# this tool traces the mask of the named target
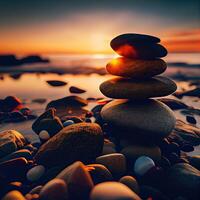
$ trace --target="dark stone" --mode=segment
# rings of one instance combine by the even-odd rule
[[[14,130],[8,130],[0,133],[0,158],[1,158],[19,149],[23,147],[27,142],[23,135],[18,132]]]
[[[52,136],[56,134],[61,130],[62,130],[63,126],[62,122],[61,121],[58,117],[55,116],[54,119],[43,119],[39,122],[41,123],[36,127],[35,127],[34,131],[38,134],[43,130],[45,130],[50,134],[48,135]]]
[[[27,117],[22,114],[22,113],[18,111],[13,111],[15,112],[11,112],[9,115],[9,119],[6,121],[15,122],[19,122],[27,120]]]
[[[26,172],[27,172],[29,168],[27,160],[24,158],[14,158],[16,159],[11,159],[11,160],[0,163],[0,175],[6,178],[6,180],[13,181],[21,181],[25,180]]]
[[[111,173],[104,165],[98,164],[89,164],[91,165],[87,165],[87,169],[89,172],[95,185],[99,183],[109,181],[113,181],[113,177]]]
[[[67,85],[67,83],[63,81],[55,80],[48,80],[50,81],[45,81],[51,86],[56,87],[63,86]]]
[[[165,57],[167,54],[168,53],[166,48],[159,44],[149,43],[138,43],[136,42],[132,44],[125,44],[121,46],[117,49],[115,51],[121,56],[128,58],[135,59],[147,60],[158,58]]]
[[[155,97],[159,97],[169,95],[176,91],[177,87],[175,82],[168,78],[163,76],[156,76],[154,77],[140,80],[127,78],[119,77],[115,77],[101,83],[100,87],[99,87],[101,92],[106,96],[110,98],[121,99],[135,99],[133,100],[140,99],[145,99]]]
[[[158,100],[165,104],[173,110],[185,109],[189,108],[189,106],[182,102],[182,101],[174,99],[166,98],[158,98],[160,99],[156,99]]]
[[[40,164],[47,166],[51,166],[52,167],[58,165],[70,164],[75,161],[79,160],[86,163],[91,162],[98,156],[101,154],[103,146],[103,134],[100,126],[94,123],[79,123],[68,126],[64,128],[58,133],[47,141],[47,142],[42,145],[35,156],[35,161]]]
[[[188,199],[194,200],[198,200],[200,196],[200,189],[199,191],[200,185],[200,171],[190,165],[186,163],[178,163],[169,168],[165,173],[165,175],[162,182],[160,184],[164,185],[163,186],[163,189],[169,194],[174,197],[180,195]]]
[[[182,151],[186,152],[190,152],[194,151],[194,147],[193,146],[188,144],[184,144],[181,148]]]
[[[199,170],[200,170],[200,155],[195,155],[197,156],[189,156],[186,158],[190,161],[189,162],[191,165]]]
[[[160,39],[156,37],[148,35],[141,34],[127,33],[125,34],[119,35],[113,39],[111,40],[110,45],[114,51],[117,51],[121,46],[125,45],[129,45],[131,46],[135,44],[136,43],[148,43],[146,44],[159,43],[160,41]]]
[[[48,104],[46,109],[53,108],[57,109],[62,108],[64,108],[72,106],[72,107],[75,106],[81,106],[79,107],[86,106],[88,104],[87,100],[84,99],[80,97],[76,96],[68,96],[60,99],[54,100],[48,103]]]
[[[75,93],[79,94],[84,93],[87,91],[80,88],[73,86],[72,85],[69,89],[69,90],[71,93]]]
[[[140,197],[143,199],[148,199],[163,200],[171,200],[166,196],[162,193],[162,192],[157,189],[150,186],[144,185],[143,184],[140,188]]]
[[[68,120],[71,120],[75,123],[80,123],[84,121],[80,118],[76,116],[66,116],[62,118],[62,122],[64,122]]]
[[[46,111],[36,119],[36,121],[32,124],[32,128],[37,134],[41,133],[39,132],[43,130],[49,131],[47,132],[51,135],[54,135],[62,129],[63,127],[61,120],[57,117],[55,115],[55,110],[56,109],[52,108]]]
[[[186,116],[187,123],[188,122],[192,124],[196,124],[197,123],[196,119],[192,116]]]
[[[176,125],[173,131],[170,136],[170,137],[174,138],[172,137],[178,137],[184,141],[191,144],[193,146],[199,145],[200,143],[200,130],[199,128],[189,124],[187,124],[184,122],[180,120],[176,120]]]
[[[176,96],[178,98],[182,98],[183,96],[187,96],[200,97],[200,89],[198,86],[197,88],[185,91],[181,92],[177,92],[172,95]]]
[[[167,168],[169,168],[171,165],[170,161],[165,157],[163,155],[158,163],[158,165],[164,169]]]
[[[4,100],[0,100],[0,111],[5,112],[10,112],[17,108],[19,105],[23,105],[22,104],[21,100],[14,96],[7,96]]]

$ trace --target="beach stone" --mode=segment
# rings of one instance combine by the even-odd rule
[[[0,176],[4,177],[9,181],[20,181],[25,179],[26,173],[27,172],[29,167],[28,165],[28,161],[24,158],[20,157],[22,158],[17,158],[7,161],[0,163]]]
[[[11,191],[5,195],[2,199],[3,200],[26,200],[24,196],[18,191],[16,190],[12,190],[14,191]]]
[[[126,158],[129,163],[132,164],[138,157],[143,156],[147,156],[154,160],[156,162],[160,160],[161,158],[161,151],[159,147],[154,145],[148,145],[132,144],[122,149],[121,152]]]
[[[49,102],[46,108],[47,109],[51,108],[60,109],[72,106],[73,108],[73,106],[77,107],[76,106],[80,107],[85,106],[88,104],[87,100],[84,99],[80,97],[76,96],[69,96]]]
[[[164,179],[163,183],[162,181],[163,187],[168,193],[173,196],[177,196],[181,194],[181,196],[185,197],[188,199],[195,199],[195,200],[199,199],[200,195],[200,189],[199,191],[200,185],[200,171],[190,165],[186,163],[178,163],[169,168],[169,170],[167,170]]]
[[[42,130],[43,131],[47,131],[48,132],[50,136],[52,136],[59,132],[63,127],[61,120],[56,116],[52,119],[46,118],[47,119],[42,119],[38,124],[36,127],[35,125],[33,130],[38,134],[40,134]]]
[[[150,169],[155,167],[155,164],[153,160],[149,157],[145,156],[142,156],[138,158],[137,159],[134,164],[134,171],[136,175],[141,176],[145,175],[145,173],[147,173]]]
[[[178,98],[182,98],[183,96],[196,97],[200,97],[200,87],[198,87],[194,89],[190,89],[186,91],[178,92],[174,93],[174,97],[175,96]]]
[[[125,44],[120,47],[119,48],[115,50],[117,54],[124,57],[134,59],[140,59],[147,60],[163,57],[165,57],[167,54],[168,53],[166,48],[163,46],[159,44],[151,43],[145,43],[139,42],[141,43],[136,42],[135,43],[131,45],[129,44]]]
[[[0,111],[5,112],[11,112],[19,106],[23,105],[22,104],[21,100],[18,98],[14,96],[8,96],[4,99],[1,99],[0,102]]]
[[[64,122],[63,125],[65,127],[69,126],[70,125],[74,124],[74,121],[72,120],[68,120]]]
[[[66,121],[67,119],[66,117],[72,116],[76,116],[82,118],[84,118],[85,114],[89,111],[86,109],[82,107],[86,106],[88,103],[88,101],[78,96],[69,96],[49,102],[46,108],[47,109],[51,108],[52,107],[56,109],[56,114],[62,121]]]
[[[127,168],[126,163],[126,159],[124,155],[119,153],[112,153],[114,154],[109,154],[97,157],[96,159],[96,163],[99,164],[101,164],[107,167],[114,177],[119,177],[123,176],[126,172]]]
[[[63,124],[64,122],[70,120],[71,120],[75,123],[78,123],[83,122],[83,119],[79,117],[75,116],[64,116],[62,119]],[[64,126],[65,125],[63,125],[63,126]]]
[[[51,137],[48,132],[49,131],[43,130],[39,133],[39,138],[42,140],[46,141],[47,140]]]
[[[111,181],[113,180],[113,177],[111,173],[104,165],[98,164],[89,164],[91,165],[87,165],[87,169],[90,174],[92,178],[93,182],[95,185],[102,182]]]
[[[133,50],[134,49],[130,47],[134,47],[135,43],[136,44],[155,44],[160,42],[160,39],[156,37],[148,35],[143,34],[127,33],[126,34],[122,34],[112,39],[110,43],[111,48],[118,53],[119,50],[121,53],[120,49],[122,50],[124,49],[123,53],[124,52],[125,54],[125,49],[127,54],[131,53]]]
[[[32,159],[32,155],[30,151],[26,149],[23,149],[16,151],[10,154],[9,154],[6,156],[0,159],[0,163],[5,161],[9,161],[9,160],[22,157],[26,159],[26,160],[30,160]]]
[[[88,199],[90,191],[91,191],[94,185],[91,177],[87,169],[87,168],[82,162],[78,161],[77,161],[63,170],[63,171],[58,174],[56,178],[57,178],[61,179],[65,181],[68,189],[68,195],[69,199],[78,199],[76,200]]]
[[[64,128],[58,133],[47,141],[47,142],[42,145],[35,156],[35,160],[37,163],[52,167],[58,165],[70,164],[78,160],[82,161],[86,163],[94,160],[97,156],[101,154],[103,146],[103,134],[101,128],[98,124],[92,123],[77,123],[79,124],[74,124]]]
[[[10,112],[9,115],[9,120],[8,118],[7,122],[19,122],[27,120],[27,116],[25,116],[19,111],[12,111],[14,112]]]
[[[117,182],[105,182],[96,185],[91,192],[90,197],[91,200],[141,200],[141,198],[135,193],[125,185],[121,183]]]
[[[26,175],[28,181],[33,182],[37,181],[44,175],[45,171],[45,167],[41,165],[37,165],[35,166],[28,171]]]
[[[39,185],[37,186],[32,189],[31,190],[30,192],[29,190],[29,194],[39,194],[41,190],[43,187],[42,185]]]
[[[67,82],[58,80],[47,80],[49,81],[45,81],[51,86],[56,87],[63,86],[67,85]]]
[[[196,119],[192,116],[188,116],[190,115],[186,116],[186,121],[192,124],[196,124],[197,123]]]
[[[191,165],[197,169],[200,170],[200,155],[194,155],[192,156],[188,156],[187,159],[189,161],[190,165]]]
[[[1,158],[21,148],[26,144],[26,140],[22,134],[14,130],[7,130],[0,133],[0,158]]]
[[[104,82],[100,85],[100,91],[106,96],[110,98],[121,99],[144,99],[153,97],[157,97],[166,96],[171,94],[176,91],[177,87],[175,83],[171,80],[165,77],[159,76],[157,76],[152,78],[141,80],[130,79],[128,78],[116,77],[108,80]]]
[[[197,127],[190,124],[188,124],[181,120],[177,119],[176,122],[176,123],[175,127],[173,131],[170,135],[170,136],[175,137],[181,138],[183,141],[192,145],[196,146],[200,144],[200,128]]]
[[[116,153],[115,144],[109,140],[108,139],[104,139],[104,142],[102,154],[103,155],[109,154]]]
[[[79,94],[84,93],[87,91],[80,88],[73,86],[72,85],[69,89],[69,90],[71,93],[75,93]]]
[[[104,155],[116,153],[115,147],[114,149],[113,147],[106,145],[104,145],[103,148],[102,155]]]
[[[105,105],[101,111],[101,115],[104,120],[113,126],[117,127],[117,129],[121,129],[121,134],[124,138],[127,135],[131,136],[136,138],[140,137],[146,140],[153,141],[159,140],[159,141],[163,138],[168,136],[171,132],[175,126],[176,120],[173,113],[167,106],[160,102],[152,99],[147,99],[149,100],[141,101],[115,100]],[[128,129],[130,131],[128,134]]]
[[[153,199],[158,200],[156,199],[161,200],[171,200],[166,196],[162,193],[162,192],[157,189],[150,186],[144,185],[143,184],[140,188],[140,195],[142,199]],[[177,198],[176,200],[178,200]]]
[[[56,178],[54,179],[53,179],[47,183],[47,184],[43,186],[39,194],[40,198],[40,199],[45,200],[53,200],[57,199],[58,200],[62,200],[67,199],[67,186],[64,180]]]
[[[160,59],[148,60],[143,60],[131,59],[123,57],[119,57],[110,61],[106,66],[107,72],[113,75],[125,77],[136,78],[148,78],[153,76],[158,75],[162,73],[166,70],[167,66],[165,62],[164,61]]]
[[[173,110],[185,109],[189,108],[189,106],[185,104],[185,103],[180,100],[176,99],[164,98],[158,98],[160,99],[156,99],[158,100],[165,104]]]
[[[132,176],[124,176],[118,181],[121,183],[122,183],[128,187],[133,191],[138,194],[140,193],[139,186],[137,180]]]

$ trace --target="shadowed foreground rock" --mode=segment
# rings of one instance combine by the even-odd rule
[[[103,135],[100,126],[94,123],[77,123],[79,124],[74,124],[62,129],[59,133],[54,136],[41,146],[35,157],[36,162],[50,167],[58,165],[63,165],[70,164],[78,160],[87,163],[93,161],[97,156],[101,154],[103,146]]]

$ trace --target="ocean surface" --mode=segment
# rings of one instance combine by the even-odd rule
[[[39,115],[43,112],[48,102],[60,98],[70,95],[74,95],[69,92],[69,86],[75,86],[86,90],[88,92],[78,95],[84,98],[94,97],[95,98],[104,98],[103,94],[99,91],[99,85],[112,76],[107,74],[105,67],[107,62],[117,55],[104,55],[42,55],[42,57],[51,59],[49,63],[22,65],[24,66],[0,67],[0,99],[7,97],[5,96],[14,95],[21,99],[25,105]],[[169,54],[164,60],[168,63],[168,67],[164,75],[170,77],[175,80],[178,86],[178,90],[192,89],[195,86],[190,86],[189,83],[192,80],[200,80],[200,54]],[[18,123],[0,124],[0,131],[8,129],[14,129],[19,131],[30,137],[32,141],[39,138],[32,132],[31,127],[32,123],[30,120],[22,123]],[[200,102],[198,98],[184,97],[182,101],[196,108],[200,108]],[[59,80],[67,82],[67,85],[60,87],[52,87],[45,81],[50,80]],[[175,112],[176,117],[185,121],[185,117],[178,112]],[[34,100],[40,98],[47,100],[43,103],[40,103]],[[196,115],[197,125],[200,128],[200,117]],[[95,105],[91,102],[88,107],[89,109]],[[171,96],[169,97],[173,98],[175,97]]]
[[[53,99],[68,95],[69,95],[68,87],[73,85],[87,90],[87,93],[80,96],[87,97],[103,97],[98,88],[100,83],[109,78],[112,75],[108,75],[105,69],[106,63],[117,55],[108,55],[98,54],[96,55],[41,55],[45,58],[49,58],[50,62],[46,63],[32,64],[20,66],[6,67],[0,67],[0,98],[10,95],[15,95],[23,99],[28,100],[36,98],[42,98]],[[164,75],[177,78],[184,76],[194,79],[200,79],[200,54],[184,53],[186,54],[169,54],[164,60],[168,63],[168,67]],[[66,86],[56,88],[48,85],[46,80],[60,80],[68,82]],[[182,86],[187,87],[187,83],[183,83]]]

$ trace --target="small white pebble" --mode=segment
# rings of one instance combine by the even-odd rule
[[[90,118],[92,123],[94,123],[96,120],[96,118],[94,117],[92,117]]]
[[[49,131],[43,130],[39,133],[39,135],[40,139],[44,140],[48,140],[50,137],[50,136],[48,132]]]
[[[38,180],[42,177],[45,172],[45,167],[42,165],[38,165],[36,166],[35,166],[28,171],[26,175],[28,181],[34,182]]]
[[[143,175],[153,167],[155,166],[155,164],[153,160],[149,157],[145,156],[142,156],[138,158],[137,159],[135,162],[134,166],[134,170],[135,174],[141,176]]]
[[[69,126],[70,125],[74,124],[74,121],[72,120],[68,120],[64,122],[63,125],[65,127]]]

